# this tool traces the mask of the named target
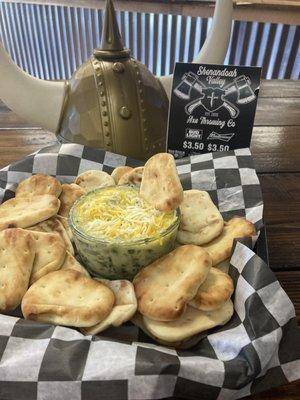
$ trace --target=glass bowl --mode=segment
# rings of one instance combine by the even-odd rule
[[[69,223],[73,233],[75,245],[83,264],[93,276],[101,278],[112,279],[125,279],[132,280],[142,267],[150,264],[157,259],[172,251],[175,247],[175,243],[180,220],[180,211],[176,209],[176,218],[174,222],[160,234],[144,239],[137,239],[119,242],[113,239],[109,240],[104,240],[90,235],[83,232],[75,221],[76,217],[76,207],[84,201],[88,201],[88,196],[95,192],[107,189],[103,188],[88,193],[77,200],[70,211]]]

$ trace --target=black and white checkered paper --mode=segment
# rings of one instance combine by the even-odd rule
[[[0,400],[119,400],[170,399],[236,399],[296,380],[300,378],[300,331],[296,324],[294,307],[272,272],[260,257],[250,248],[252,243],[246,241],[236,241],[231,259],[229,272],[235,283],[234,305],[235,311],[233,317],[225,326],[212,329],[199,343],[189,350],[177,350],[158,345],[131,323],[105,331],[99,336],[84,336],[74,329],[27,321],[19,317],[0,315]],[[248,149],[240,149],[232,152],[198,155],[176,161],[184,189],[195,188],[208,191],[226,220],[235,215],[244,215],[255,224],[258,230],[263,227],[263,206],[259,182]],[[44,149],[0,171],[0,202],[12,197],[18,182],[35,173],[45,173],[55,176],[62,182],[72,182],[77,174],[89,169],[100,169],[108,172],[120,165],[137,166],[141,163],[122,156],[74,144],[59,144]]]

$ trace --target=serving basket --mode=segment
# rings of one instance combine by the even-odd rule
[[[208,192],[226,220],[234,216],[244,216],[255,224],[259,237],[235,242],[230,261],[229,273],[235,284],[233,317],[226,325],[209,330],[191,349],[176,349],[159,345],[130,322],[118,328],[112,328],[96,336],[84,336],[75,329],[24,320],[19,309],[9,315],[0,315],[0,399],[11,400],[81,400],[107,399],[112,400],[130,399],[135,400],[180,398],[185,399],[236,399],[296,380],[300,378],[300,331],[296,323],[294,307],[268,265],[267,249],[263,218],[263,204],[260,186],[249,149],[240,149],[234,151],[196,155],[176,161],[179,175],[184,189],[200,189]],[[63,183],[71,183],[79,173],[92,169],[99,169],[109,173],[119,165],[140,166],[140,162],[112,153],[75,144],[56,144],[40,150],[22,160],[0,170],[0,203],[12,197],[18,182],[36,173],[44,173],[54,176]]]

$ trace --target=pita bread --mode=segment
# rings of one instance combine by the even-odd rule
[[[69,253],[73,254],[74,256],[74,249],[69,237],[64,227],[60,221],[57,217],[53,217],[45,221],[39,223],[27,229],[31,230],[43,232],[52,233],[57,233],[61,238],[64,242]]]
[[[61,202],[54,195],[37,195],[39,196],[27,197],[23,197],[21,196],[8,200],[0,205],[0,230],[8,228],[16,228],[14,227],[26,228],[50,218],[57,213]]]
[[[151,334],[147,329],[144,322],[143,317],[138,311],[131,319],[132,323],[142,330],[147,335],[159,343],[165,346],[173,347],[177,348],[181,345],[182,341],[172,342],[167,341],[163,341]]]
[[[89,277],[90,277],[90,275],[86,269],[78,262],[76,258],[67,251],[63,265],[61,267],[62,271],[64,269],[70,269],[75,270],[83,274],[84,276]]]
[[[57,234],[53,233],[48,233],[35,231],[31,231],[34,239],[35,239],[35,247],[36,253],[35,257],[31,276],[30,280],[30,284],[31,284],[50,272],[58,270],[62,265],[64,261],[66,253],[66,248],[65,244],[61,238]]]
[[[157,342],[162,345],[179,349],[188,349],[196,345],[202,339],[206,336],[205,333],[200,333],[180,341],[174,342],[173,342],[162,340],[150,333],[147,329],[144,323],[143,316],[139,313],[138,312],[132,317],[131,322],[146,333],[146,335],[147,335]]]
[[[68,222],[68,218],[64,217],[60,215],[56,215],[56,218],[61,222],[65,229],[71,242],[73,242],[73,234]]]
[[[7,229],[0,232],[0,312],[7,312],[13,310],[20,304],[29,284],[30,275],[32,270],[35,253],[34,246],[34,241],[30,232],[19,228]]]
[[[19,183],[16,190],[16,197],[23,196],[27,197],[30,196],[42,195],[46,194],[53,195],[59,197],[61,190],[61,184],[53,177],[48,175],[40,174],[35,174]]]
[[[145,326],[150,333],[161,340],[168,342],[178,342],[186,339],[194,335],[220,325],[223,325],[229,321],[233,314],[233,304],[230,300],[217,310],[207,312],[198,310],[195,308],[188,306],[184,314],[180,318],[175,321],[169,322],[154,321],[144,316],[143,319]]]
[[[188,304],[200,310],[205,311],[211,311],[215,310],[219,308],[230,299],[231,295],[233,294],[234,288],[233,282],[230,276],[216,268],[212,267],[209,272],[208,276],[204,282],[199,288],[196,295]]]
[[[121,166],[114,169],[111,174],[111,178],[112,176],[116,184],[118,184],[122,176],[132,171],[133,169],[132,167],[126,166]]]
[[[74,183],[78,185],[83,188],[86,192],[92,191],[92,190],[104,187],[113,186],[115,186],[115,182],[112,176],[111,176],[107,173],[103,171],[95,170],[90,170],[80,174],[76,179]]]
[[[171,211],[177,209],[183,198],[183,190],[178,175],[174,158],[171,154],[164,153],[160,153],[151,157],[145,164],[140,191],[140,195],[157,209],[161,211]]]
[[[145,167],[137,167],[132,170],[121,176],[121,177],[119,180],[118,185],[132,185],[140,187],[142,179],[144,168]]]
[[[117,327],[121,325],[132,318],[135,313],[137,309],[137,303],[134,290],[132,283],[126,280],[119,280],[111,281],[103,279],[96,279],[108,287],[112,290],[115,296],[115,303],[113,308],[111,312],[108,317],[98,324],[89,328],[82,329],[81,331],[86,335],[95,335],[103,331],[112,326]]]
[[[211,267],[211,257],[198,246],[190,245],[186,245],[178,248],[144,268],[137,274],[133,281],[138,302],[138,309],[141,314],[158,321],[172,321],[178,319],[184,312],[187,303],[195,296],[200,285],[204,282]]]
[[[69,269],[66,269],[58,271],[52,272],[40,279],[31,286],[23,298],[21,306],[23,315],[27,319],[48,323],[78,327],[87,327],[95,325],[108,316],[114,304],[114,296],[112,291],[100,282],[86,277],[82,273]]]
[[[234,240],[239,238],[248,237],[254,236],[256,233],[255,226],[249,221],[244,218],[240,217],[235,217],[229,221],[224,223],[224,228],[221,234],[215,239],[211,242],[207,244],[200,246],[204,249],[211,255],[213,262],[213,266],[221,262],[230,257],[232,250]]]
[[[183,191],[183,200],[180,205],[181,217],[181,221],[177,237],[178,242],[185,244],[190,244],[201,245],[209,242],[218,236],[219,236],[222,231],[224,223],[221,215],[219,211],[212,201],[208,193],[203,191],[194,190]]]
[[[59,198],[61,203],[58,213],[60,215],[64,217],[68,217],[70,209],[77,199],[86,193],[86,191],[78,185],[73,183],[71,184],[63,184],[62,187],[62,192]]]

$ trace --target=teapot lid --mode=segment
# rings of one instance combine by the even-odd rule
[[[106,3],[104,20],[102,34],[101,47],[94,50],[94,56],[99,59],[130,58],[130,50],[124,48],[117,21],[116,14],[112,0],[107,0]]]

